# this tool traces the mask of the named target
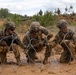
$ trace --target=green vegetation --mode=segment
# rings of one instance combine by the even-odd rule
[[[36,21],[40,22],[41,25],[46,26],[51,26],[55,25],[58,20],[61,19],[65,19],[70,23],[68,24],[75,25],[76,25],[76,14],[73,10],[73,6],[72,5],[68,8],[67,9],[67,5],[64,10],[65,10],[64,14],[62,14],[60,9],[59,8],[55,9],[55,12],[49,11],[47,11],[43,13],[43,12],[40,8],[40,11],[36,14],[32,16],[23,15],[25,16],[23,16],[18,14],[14,14],[10,13],[10,11],[9,10],[5,8],[1,8],[0,11],[0,20],[4,20],[5,22],[10,21],[15,22],[15,23],[17,27],[25,25],[28,25],[29,26],[32,21]],[[0,27],[2,30],[3,27],[4,26]],[[69,11],[69,15],[68,13]]]
[[[10,13],[8,9],[4,8],[6,9],[1,8],[0,11],[0,19],[2,20],[6,20],[7,23],[7,21],[11,21],[15,22],[16,26],[17,25],[21,24],[22,20],[21,22],[21,18],[23,18],[23,16],[18,14],[14,14]]]
[[[54,15],[53,17],[52,12],[49,12],[47,11],[43,14],[45,15],[38,15],[38,14],[33,16],[32,19],[32,21],[36,21],[40,22],[41,25],[46,26],[53,25],[54,24],[53,20],[54,22]]]

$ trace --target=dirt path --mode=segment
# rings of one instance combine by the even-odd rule
[[[22,63],[25,65],[21,66],[17,66],[15,63],[16,61],[14,57],[13,53],[8,53],[7,58],[8,56],[8,62],[13,62],[11,64],[1,65],[0,66],[0,75],[76,75],[76,64],[70,64],[72,65],[66,64],[62,64],[59,62],[60,54],[56,54],[51,56],[49,59],[49,64],[45,65],[42,64],[43,58],[44,58],[43,53],[43,52],[37,54],[39,59],[35,61],[35,64],[28,64],[26,60],[25,54],[22,52],[21,53],[21,57]]]

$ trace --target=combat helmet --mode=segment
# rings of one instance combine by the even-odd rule
[[[7,22],[5,25],[5,29],[8,30],[15,30],[16,26],[15,28],[15,23],[11,22]]]
[[[62,19],[58,21],[57,26],[59,28],[63,28],[67,27],[68,24],[66,20]]]
[[[39,22],[32,22],[29,28],[30,33],[31,32],[35,32],[39,31],[40,27],[41,26]]]

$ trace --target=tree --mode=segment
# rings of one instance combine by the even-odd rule
[[[65,10],[67,13],[68,9],[67,6],[66,6]]]
[[[71,4],[70,9],[73,9],[73,6]]]
[[[75,14],[74,10],[72,13],[73,17]]]
[[[61,13],[60,9],[58,7],[57,12],[57,14],[60,15]]]
[[[57,10],[55,9],[54,13],[57,14]]]
[[[67,14],[68,9],[66,5],[65,12]]]
[[[6,9],[1,8],[0,11],[0,18],[7,18],[9,13],[9,10],[5,8]]]
[[[73,12],[73,8],[72,4],[69,8],[70,13],[72,14]]]
[[[41,8],[38,14],[41,16],[43,15],[43,10],[42,12]]]

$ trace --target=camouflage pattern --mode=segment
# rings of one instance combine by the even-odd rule
[[[34,30],[32,31],[38,31],[40,26],[40,23],[38,22],[32,22],[29,28],[30,31]]]
[[[15,28],[15,23],[11,22],[7,22],[5,25],[5,30],[6,30],[10,29],[15,30],[16,26]]]
[[[57,22],[57,27],[59,28],[63,28],[67,27],[68,24],[66,20],[62,19],[61,20]]]
[[[6,55],[7,51],[7,47],[5,46],[0,46],[0,63],[6,63],[7,61]]]
[[[11,27],[11,29],[14,28],[12,25],[8,24],[3,31],[0,31],[0,58],[1,58],[0,62],[1,62],[5,60],[7,59],[6,54],[7,54],[9,48],[13,50],[14,54],[18,64],[19,64],[20,60],[20,54],[18,48],[19,45],[21,48],[25,48],[24,47],[16,33],[13,31],[14,32],[10,35],[7,33],[6,32],[8,28],[10,29]],[[7,27],[8,25],[9,27]],[[6,28],[7,28],[7,29],[6,30]],[[12,43],[14,44],[11,44]],[[6,58],[6,59],[5,59],[5,58]]]
[[[30,27],[23,39],[23,44],[27,47],[28,51],[27,56],[28,54],[28,62],[31,61],[29,62],[33,62],[35,58],[36,52],[40,52],[44,46],[43,47],[44,43],[44,39],[46,38],[43,38],[43,34],[46,36],[49,34],[47,29],[45,27],[41,26],[39,22],[33,22],[30,26]],[[48,45],[47,44],[45,54],[45,58],[43,59],[47,59],[50,55],[50,50]],[[51,35],[52,35],[52,34],[51,33]],[[48,37],[49,39],[49,36]]]
[[[76,59],[76,38],[73,31],[68,29],[67,30],[67,31],[68,32],[64,33],[60,31],[58,33],[55,37],[55,38],[50,45],[52,49],[53,48],[58,44],[60,44],[63,48],[64,49],[63,53],[62,53],[60,58],[60,62],[68,62],[74,59]]]

